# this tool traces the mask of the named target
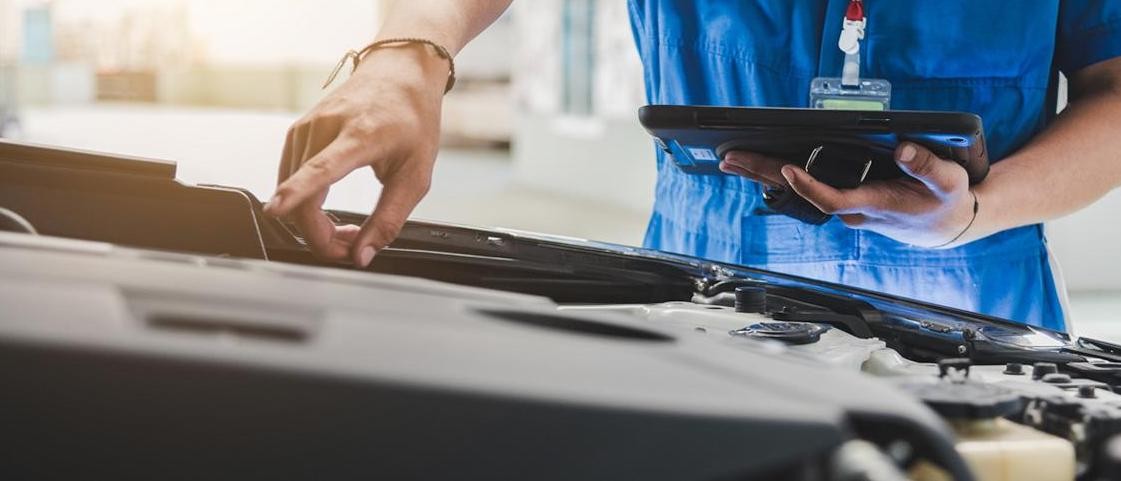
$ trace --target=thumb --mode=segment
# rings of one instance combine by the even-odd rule
[[[961,186],[963,181],[967,182],[967,175],[962,167],[953,162],[940,158],[928,149],[912,142],[904,142],[899,145],[894,153],[898,165],[905,173],[921,182],[933,191],[943,194],[949,193]]]

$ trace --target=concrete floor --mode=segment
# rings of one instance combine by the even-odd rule
[[[191,182],[244,186],[266,200],[274,186],[276,164],[286,129],[298,116],[290,113],[259,113],[232,110],[165,108],[126,105],[101,105],[69,108],[30,109],[23,112],[24,139],[30,141],[178,161],[180,180]],[[553,194],[519,186],[512,177],[509,154],[498,151],[444,149],[438,160],[431,192],[414,213],[415,217],[466,224],[505,227],[634,245],[640,243],[648,213],[623,206]],[[1071,309],[1077,334],[1121,341],[1121,293],[1113,291],[1079,291],[1071,293]],[[326,205],[331,208],[365,212],[374,204],[380,187],[369,170],[354,173],[334,187]]]

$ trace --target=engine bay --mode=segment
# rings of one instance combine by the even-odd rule
[[[461,477],[846,480],[850,479],[1107,480],[1121,477],[1121,346],[888,295],[684,256],[583,240],[413,220],[367,271],[317,260],[291,225],[262,215],[260,201],[239,188],[182,185],[174,179],[174,163],[0,142],[0,261],[0,358],[0,376],[11,389],[2,423],[12,428],[8,474],[44,479],[73,474],[81,467],[100,466],[103,473],[128,477],[176,465],[185,480],[218,465],[234,476],[314,477],[308,466],[332,466],[342,473],[395,479]],[[276,458],[310,440],[322,446],[298,461]],[[339,223],[361,223],[361,214],[330,212]]]

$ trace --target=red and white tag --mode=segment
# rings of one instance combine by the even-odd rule
[[[838,43],[838,47],[847,55],[858,54],[860,47],[860,41],[864,39],[867,20],[864,11],[862,0],[851,0],[847,9]]]

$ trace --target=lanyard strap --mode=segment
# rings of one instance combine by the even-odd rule
[[[864,38],[867,21],[864,10],[863,0],[850,0],[843,22],[838,42],[839,49],[846,54],[842,74],[842,86],[855,87],[859,85],[860,41]]]

